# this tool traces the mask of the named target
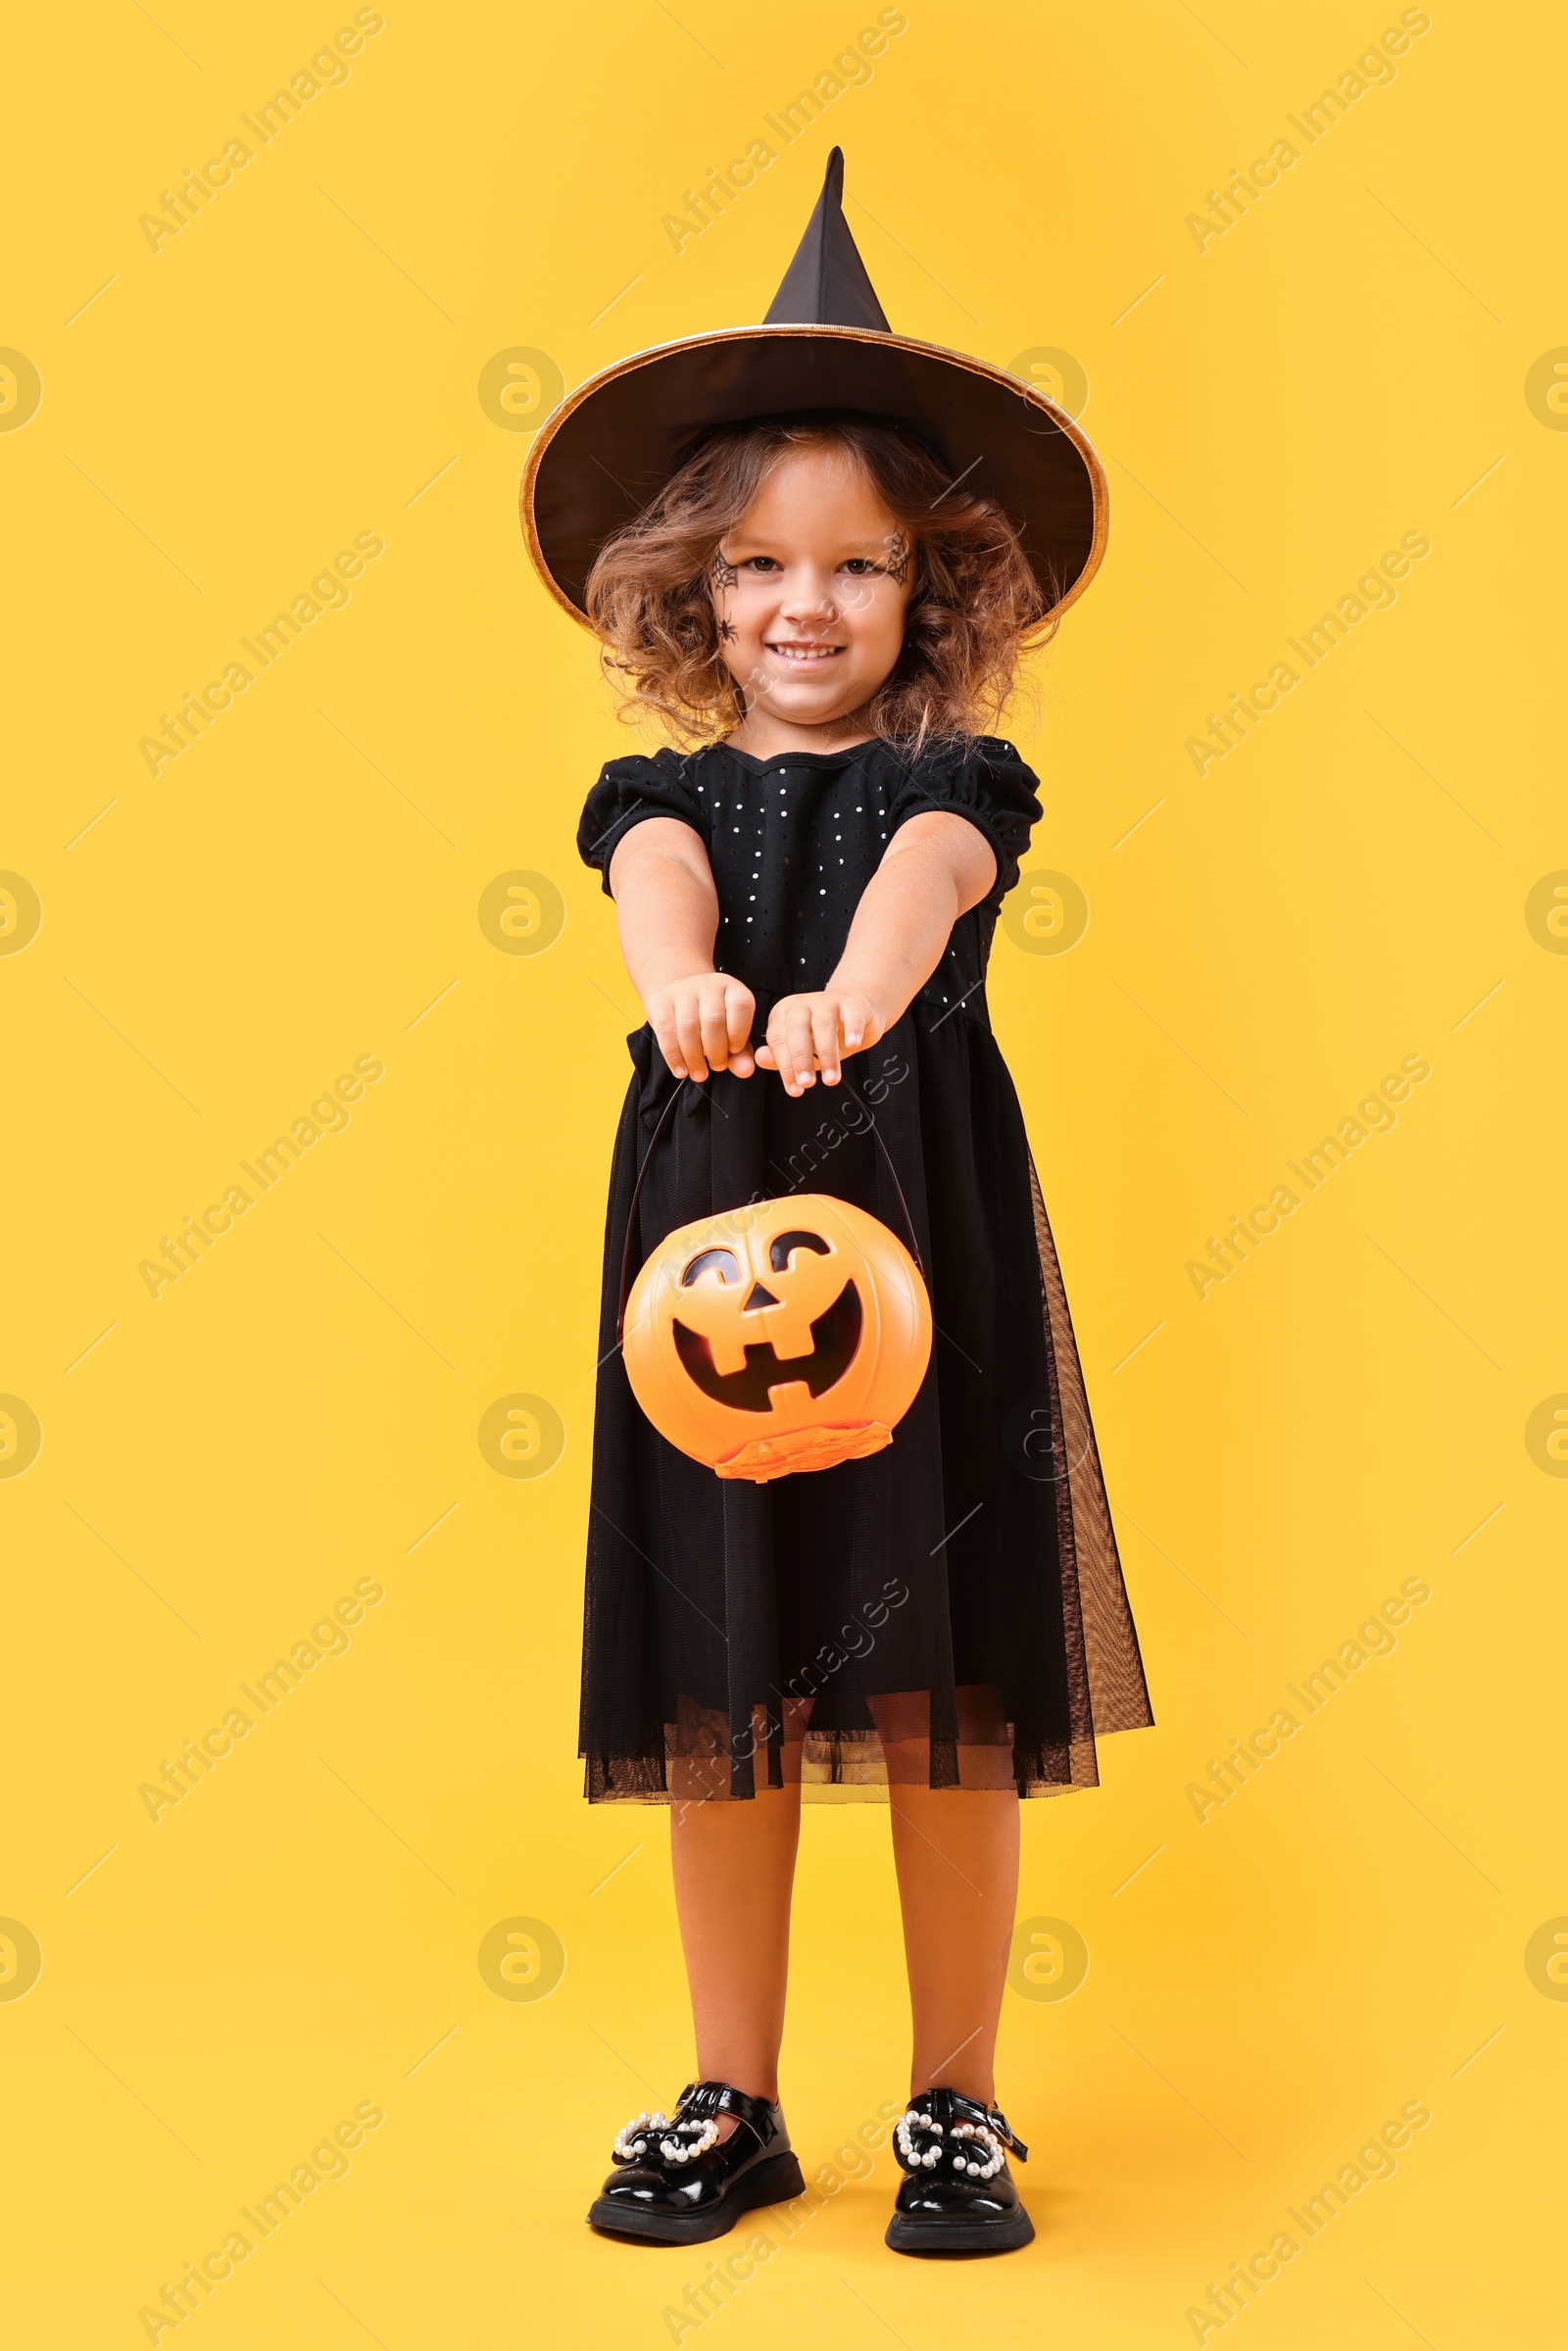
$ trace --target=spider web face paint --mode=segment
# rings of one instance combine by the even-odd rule
[[[710,566],[710,580],[715,591],[720,592],[732,589],[738,584],[738,568],[724,558],[721,549],[715,549]]]
[[[884,567],[887,575],[902,585],[908,573],[912,557],[911,543],[904,531],[896,530],[892,538]]]

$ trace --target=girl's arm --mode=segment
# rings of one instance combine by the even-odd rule
[[[965,817],[931,809],[911,818],[897,831],[857,909],[843,955],[825,990],[784,998],[771,1011],[765,1043],[756,1054],[759,1065],[777,1070],[791,1096],[812,1085],[818,1067],[828,1085],[839,1082],[841,1056],[873,1046],[896,1021],[940,962],[956,920],[982,900],[996,882],[997,857],[983,834]]]
[[[612,854],[610,872],[623,961],[672,1074],[704,1081],[711,1068],[749,1077],[756,1064],[749,1043],[755,1008],[754,994],[736,979],[713,970],[712,953],[719,915],[717,896],[705,847],[695,830],[675,818],[648,817],[627,832]]]

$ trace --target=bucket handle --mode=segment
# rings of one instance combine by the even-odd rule
[[[631,1262],[640,1197],[651,1159],[687,1086],[695,1086],[698,1082],[687,1077],[678,1083],[659,1120],[639,1167],[628,1210],[620,1276],[616,1336],[616,1348],[622,1344],[625,1318],[633,1278]],[[924,1269],[912,1218],[896,1167],[875,1120],[854,1087],[841,1076],[840,1087],[864,1113],[870,1134],[877,1147],[904,1219],[910,1252],[916,1268],[924,1280]]]

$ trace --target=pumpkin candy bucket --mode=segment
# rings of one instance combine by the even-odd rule
[[[685,1225],[665,1237],[628,1283],[641,1181],[679,1090],[657,1128],[632,1200],[622,1275],[620,1335],[627,1377],[643,1412],[666,1441],[725,1478],[762,1482],[870,1454],[888,1445],[924,1378],[931,1347],[931,1312],[918,1255],[870,1213],[829,1195],[801,1195],[758,1202]],[[895,1174],[892,1179],[914,1245],[913,1226]],[[892,1172],[885,1146],[873,1123],[869,1129]]]

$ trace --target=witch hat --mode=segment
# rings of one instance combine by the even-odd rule
[[[822,191],[800,245],[767,313],[764,324],[827,323],[864,328],[886,334],[892,332],[842,212],[844,166],[842,149],[835,148],[829,157]]]
[[[1100,563],[1106,536],[1106,478],[1092,446],[1075,421],[1036,388],[980,360],[892,332],[843,214],[843,152],[835,147],[808,228],[762,323],[688,337],[632,354],[588,379],[555,409],[534,439],[521,481],[521,518],[530,556],[550,593],[574,618],[585,621],[586,579],[602,545],[644,511],[710,426],[757,417],[850,412],[894,424],[922,441],[951,477],[997,501],[1015,525],[1049,610],[1057,614],[1080,596]]]

